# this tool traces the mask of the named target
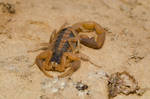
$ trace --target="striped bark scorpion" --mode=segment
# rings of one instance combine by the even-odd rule
[[[79,68],[81,63],[80,59],[87,61],[88,61],[93,64],[87,56],[82,53],[79,53],[80,43],[86,46],[95,49],[97,49],[101,48],[105,40],[105,31],[100,25],[93,21],[84,21],[86,22],[81,22],[74,24],[71,26],[62,25],[60,29],[56,33],[56,30],[53,31],[50,38],[49,43],[42,43],[43,47],[38,49],[32,50],[29,51],[32,52],[40,50],[45,50],[37,56],[33,65],[36,64],[43,73],[47,76],[51,78],[54,77],[48,73],[48,71],[65,72],[59,75],[58,74],[58,78],[67,77],[65,76],[70,75],[74,72]],[[83,32],[95,32],[97,37],[89,37],[89,36],[82,33]]]

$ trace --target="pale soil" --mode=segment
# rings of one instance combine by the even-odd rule
[[[14,5],[16,13],[14,14],[9,14],[6,10],[5,14],[0,8],[0,99],[108,99],[107,86],[107,80],[103,78],[103,73],[111,74],[117,72],[126,71],[133,75],[139,84],[140,87],[145,88],[150,88],[150,43],[150,0],[0,0],[0,2],[9,3]],[[72,80],[67,80],[67,78],[61,79],[60,80],[47,78],[39,69],[37,66],[31,67],[30,66],[34,61],[35,57],[41,52],[27,53],[27,50],[33,49],[39,47],[39,43],[48,42],[50,34],[54,29],[58,29],[63,23],[68,22],[70,25],[81,21],[95,21],[109,31],[106,35],[106,40],[104,45],[102,49],[96,50],[92,49],[82,46],[81,51],[90,57],[92,61],[103,67],[101,68],[96,68],[91,64],[87,62],[82,61],[82,65],[71,77]],[[119,95],[113,99],[150,99],[150,91],[146,91],[143,96],[139,96],[132,94],[127,96],[123,95]],[[81,81],[89,86],[88,90],[82,92],[77,90],[75,87],[75,82]],[[88,91],[89,95],[85,95]]]

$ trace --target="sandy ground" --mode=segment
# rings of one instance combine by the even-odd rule
[[[0,5],[0,99],[108,99],[107,84],[107,80],[102,77],[104,73],[112,74],[113,73],[122,71],[126,71],[133,75],[137,81],[140,87],[145,88],[150,88],[150,53],[150,12],[150,0],[0,0],[0,2],[4,3],[8,3],[12,5],[12,10],[15,9],[15,12],[10,12],[2,5]],[[27,53],[27,51],[39,47],[39,43],[47,42],[48,41],[52,31],[59,28],[63,23],[68,22],[70,25],[82,21],[95,21],[108,30],[103,48],[96,50],[81,46],[81,51],[90,57],[92,61],[103,67],[98,69],[88,62],[82,61],[82,64],[79,70],[78,70],[71,76],[71,80],[68,80],[68,78],[60,79],[61,80],[47,78],[39,69],[37,66],[31,67],[30,66],[34,61],[36,56],[41,52]],[[113,99],[150,99],[150,91],[146,91],[142,96],[138,96],[134,94],[126,96],[124,95],[119,95]],[[78,91],[76,88],[76,82],[80,81],[84,82],[83,83],[88,85],[88,89],[84,91]]]

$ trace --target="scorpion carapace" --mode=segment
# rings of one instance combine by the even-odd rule
[[[62,57],[64,53],[65,52],[69,52],[74,51],[70,49],[69,41],[67,41],[71,38],[74,38],[75,36],[73,33],[73,32],[66,28],[65,28],[63,29],[59,32],[59,33],[55,42],[54,43],[54,47],[52,51],[52,56],[50,60],[50,62],[54,62],[58,64],[62,63],[61,62]],[[77,44],[77,42],[73,43],[76,44]],[[75,48],[77,45],[74,45]],[[63,39],[63,43],[62,41]]]

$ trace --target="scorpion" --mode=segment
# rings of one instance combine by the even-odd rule
[[[42,43],[40,44],[44,46],[42,47],[37,49],[31,50],[28,52],[33,52],[35,51],[42,50],[44,51],[37,56],[33,65],[36,64],[43,73],[48,77],[52,78],[55,77],[47,72],[50,71],[60,72],[61,74],[56,77],[61,78],[62,78],[72,74],[74,72],[79,69],[79,68],[81,64],[81,59],[87,61],[88,61],[93,64],[95,64],[94,63],[90,61],[89,57],[88,57],[82,53],[79,52],[80,47],[80,43],[90,48],[96,49],[100,49],[103,45],[105,40],[105,33],[106,31],[97,23],[93,21],[83,21],[85,22],[80,22],[76,23],[71,26],[66,26],[66,24],[62,25],[58,31],[54,30],[51,35],[48,43]],[[91,32],[91,33],[95,32],[96,36],[97,37],[89,37],[89,36],[85,34],[89,32]]]

